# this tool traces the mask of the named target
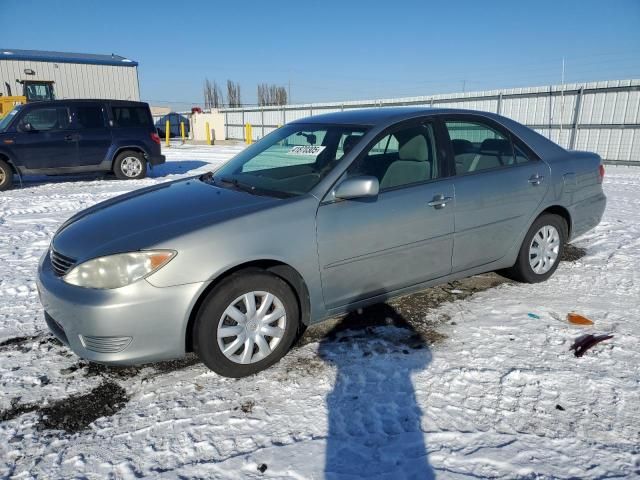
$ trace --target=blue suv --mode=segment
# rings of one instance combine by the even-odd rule
[[[154,166],[165,162],[165,158],[161,153],[161,141],[155,128],[148,104],[140,102],[109,100],[57,100],[59,101],[37,102],[17,106],[0,121],[0,191],[10,189],[13,184],[13,175],[57,175],[87,172],[113,172],[119,179],[139,179],[145,177],[148,165]]]

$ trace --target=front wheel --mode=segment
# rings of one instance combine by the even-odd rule
[[[526,235],[520,249],[517,260],[514,266],[504,272],[505,276],[525,283],[537,283],[547,280],[556,270],[563,252],[567,234],[567,226],[565,220],[558,215],[548,214],[543,214],[534,221]]]
[[[290,348],[296,337],[299,330],[300,314],[296,297],[292,290],[284,280],[270,273],[261,271],[252,271],[235,274],[224,280],[209,293],[201,306],[196,319],[193,343],[196,353],[207,367],[223,376],[237,378],[251,375],[267,368],[282,358]]]
[[[131,151],[126,151],[119,154],[116,158],[113,169],[115,176],[119,179],[140,179],[146,177],[147,162],[142,153]]]

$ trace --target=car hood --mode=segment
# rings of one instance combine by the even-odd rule
[[[201,181],[199,177],[162,184],[134,191],[97,204],[73,216],[62,225],[54,237],[52,244],[54,249],[64,255],[80,261],[99,256],[147,248],[183,234],[241,215],[274,205],[281,200],[218,187]]]

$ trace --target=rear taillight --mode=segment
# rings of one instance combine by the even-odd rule
[[[599,179],[600,183],[602,183],[605,175],[605,169],[603,164],[600,164],[599,169]]]
[[[153,142],[157,143],[159,146],[161,142],[161,140],[158,134],[154,132],[153,131],[150,135]]]

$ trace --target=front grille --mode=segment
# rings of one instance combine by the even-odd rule
[[[57,252],[52,248],[50,251],[50,259],[52,267],[54,271],[55,275],[60,277],[66,275],[76,263],[76,260],[69,257],[63,255]]]
[[[100,353],[116,353],[125,349],[132,341],[132,337],[112,337],[94,336],[80,335],[80,338],[83,345],[89,350]]]

